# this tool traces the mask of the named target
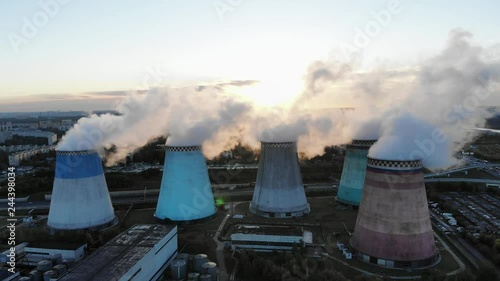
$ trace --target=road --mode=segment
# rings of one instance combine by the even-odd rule
[[[452,173],[468,170],[473,169],[480,169],[492,167],[500,167],[500,163],[496,164],[480,164],[470,165],[458,168],[456,168],[448,170],[442,172],[430,173],[425,174],[424,177],[426,178],[438,176],[445,175]]]
[[[115,192],[115,196],[111,196],[112,203],[115,205],[118,204],[132,204],[149,203],[153,203],[157,202],[158,195],[147,195],[145,198],[143,194],[144,190],[137,190],[133,191],[126,191],[130,194],[136,193],[142,195],[128,196],[119,196]],[[242,188],[237,188],[233,190],[215,190],[213,193],[215,197],[242,196],[251,196],[253,193],[253,187],[246,187]],[[34,208],[40,210],[49,209],[50,205],[50,201],[35,201],[33,202],[16,202],[16,210],[29,210]],[[306,193],[321,191],[332,191],[333,189],[332,185],[328,184],[328,185],[321,184],[323,185],[310,185],[305,189]],[[5,204],[0,205],[0,210],[7,210],[8,206]]]
[[[216,255],[217,263],[219,267],[219,273],[220,281],[227,281],[229,280],[229,276],[225,263],[224,254],[223,249],[224,251],[224,243],[219,240],[220,235],[226,223],[226,222],[230,216],[228,213],[219,226],[213,238],[214,241],[217,245],[216,251]]]
[[[490,263],[480,252],[473,247],[466,241],[458,235],[455,229],[448,225],[448,223],[443,220],[438,216],[432,212],[430,212],[431,218],[439,224],[443,226],[446,230],[450,232],[449,237],[450,235],[450,239],[454,239],[458,244],[457,247],[461,247],[466,250],[466,252],[470,253],[469,257],[471,254],[474,261],[475,259],[475,265],[488,264]]]
[[[426,178],[425,181],[426,183],[439,182],[464,182],[479,183],[492,184],[496,184],[500,185],[500,180],[483,179],[465,178]]]

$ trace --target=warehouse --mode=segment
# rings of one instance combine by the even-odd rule
[[[69,271],[58,280],[65,281],[78,281],[85,280],[89,281],[106,280],[110,281],[117,280],[157,280],[162,276],[163,272],[174,259],[177,255],[177,227],[165,225],[134,225],[126,231],[120,234]]]

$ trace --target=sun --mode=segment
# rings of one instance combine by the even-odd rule
[[[255,84],[236,90],[236,93],[252,100],[256,105],[265,107],[282,106],[288,105],[294,101],[297,96],[301,94],[303,87],[302,80],[274,80],[262,80]]]

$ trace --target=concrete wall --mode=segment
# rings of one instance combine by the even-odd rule
[[[267,143],[263,142],[261,145],[261,151],[259,159],[259,167],[252,201],[250,207],[250,211],[257,214],[266,213],[270,213],[300,215],[304,213],[308,213],[310,209],[305,194],[298,162],[296,143],[292,142],[282,143]],[[283,217],[280,214],[275,217]]]
[[[364,254],[381,259],[393,261],[415,261],[427,259],[436,255],[437,251],[434,241],[423,178],[422,169],[419,162],[407,164],[396,161],[382,161],[369,159],[367,169],[362,199],[351,243],[356,250]]]
[[[56,169],[48,220],[48,226],[56,229],[82,229],[100,226],[111,222],[115,217],[106,182],[104,177],[101,160],[95,151],[79,152],[62,152],[58,151],[56,155]]]
[[[167,146],[163,173],[159,197],[155,214],[158,219],[167,219],[175,221],[185,221],[196,220],[209,217],[216,213],[216,209],[205,159],[199,146],[181,147],[171,147]]]

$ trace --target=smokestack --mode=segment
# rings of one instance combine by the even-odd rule
[[[373,159],[369,156],[362,199],[351,243],[359,258],[367,262],[374,263],[382,267],[395,268],[419,268],[432,265],[439,261],[439,254],[435,244],[429,213],[422,171],[422,165],[420,161],[398,161]]]
[[[112,223],[115,217],[103,171],[101,160],[96,151],[92,150],[86,150],[84,151],[56,151],[56,168],[52,194],[48,219],[48,226],[55,229],[69,230],[104,227]]]
[[[252,213],[266,217],[271,217],[282,218],[300,216],[311,211],[306,198],[298,161],[296,142],[261,142],[261,148],[258,171],[253,198],[249,208]]]
[[[201,146],[165,146],[166,154],[160,192],[155,215],[159,220],[176,221],[193,221],[208,218],[212,216],[216,213],[216,209],[213,195],[210,183],[205,159],[201,151]]]
[[[368,151],[372,145],[377,141],[375,140],[353,140],[352,143],[347,145],[343,168],[338,193],[336,198],[337,202],[353,206],[359,206],[361,200],[366,171],[367,159]]]

